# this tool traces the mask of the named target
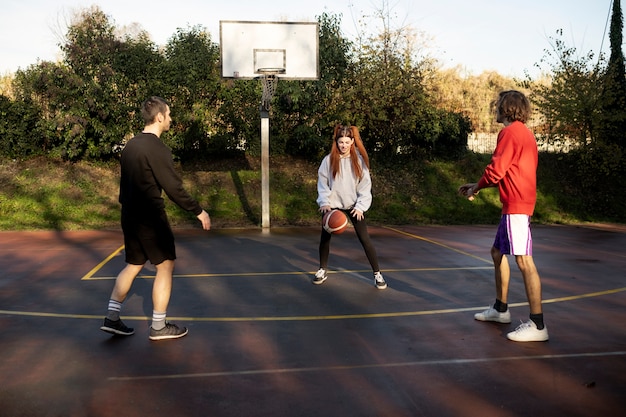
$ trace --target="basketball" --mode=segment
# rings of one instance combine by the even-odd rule
[[[335,234],[339,234],[344,232],[348,224],[348,219],[344,212],[340,210],[334,209],[325,213],[322,220],[322,225],[324,229],[329,233]]]

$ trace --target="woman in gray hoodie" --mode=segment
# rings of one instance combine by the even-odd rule
[[[344,212],[351,221],[358,238],[363,247],[374,274],[375,286],[379,289],[385,289],[387,285],[380,271],[377,254],[368,232],[364,214],[370,207],[372,201],[371,186],[371,180],[369,170],[369,159],[356,126],[337,125],[334,130],[332,147],[330,152],[322,161],[318,171],[318,180],[317,187],[318,193],[317,204],[322,215],[334,209],[338,209]],[[321,284],[328,278],[327,269],[332,234],[322,228],[319,247],[320,267],[312,280],[313,284]]]

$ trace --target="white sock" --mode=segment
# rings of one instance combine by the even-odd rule
[[[164,328],[165,326],[166,312],[157,312],[153,310],[152,325],[151,325],[154,330],[160,330]]]

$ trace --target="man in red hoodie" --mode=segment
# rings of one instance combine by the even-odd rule
[[[538,158],[538,151],[535,137],[525,124],[531,113],[530,102],[524,94],[518,91],[512,90],[501,92],[496,103],[496,113],[497,121],[505,126],[499,133],[496,146],[490,163],[486,168],[478,183],[465,184],[459,187],[459,193],[472,201],[480,189],[498,186],[502,210],[502,216],[491,252],[495,274],[496,300],[494,305],[474,316],[476,320],[503,323],[511,323],[511,317],[507,302],[510,277],[510,269],[506,255],[513,255],[523,277],[526,293],[530,307],[530,320],[521,324],[513,331],[507,334],[508,339],[521,342],[538,341],[548,341],[548,330],[543,321],[541,287],[540,278],[532,257],[532,240],[530,226],[530,219],[534,211],[536,200],[536,174]]]

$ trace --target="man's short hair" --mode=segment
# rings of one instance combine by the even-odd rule
[[[496,111],[509,122],[519,121],[525,123],[530,119],[531,111],[531,106],[529,100],[522,92],[515,90],[509,90],[500,92],[496,105]]]
[[[143,119],[146,125],[152,124],[156,119],[157,115],[160,113],[164,115],[167,113],[167,109],[169,105],[165,100],[160,97],[156,96],[152,96],[145,101],[142,105],[141,112]]]

